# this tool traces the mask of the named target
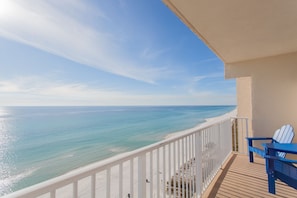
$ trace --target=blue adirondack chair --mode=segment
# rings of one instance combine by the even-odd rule
[[[288,124],[287,125],[283,125],[280,129],[276,130],[274,136],[272,137],[247,137],[248,145],[249,156],[249,160],[250,162],[254,162],[254,158],[253,153],[255,153],[261,156],[262,157],[264,157],[265,154],[264,149],[263,149],[253,146],[253,141],[264,140],[271,140],[271,143],[291,143],[293,139],[294,135],[294,130],[292,126]],[[279,152],[277,153],[279,157],[285,157],[286,153],[282,152]]]
[[[262,144],[265,148],[265,153],[264,157],[266,158],[266,170],[268,177],[268,189],[270,193],[275,194],[275,180],[279,179],[280,180],[290,186],[296,189],[297,189],[297,167],[293,163],[297,164],[297,160],[293,160],[284,158],[277,155],[277,153],[281,152],[288,153],[297,154],[297,144],[284,144],[270,143],[268,144]]]

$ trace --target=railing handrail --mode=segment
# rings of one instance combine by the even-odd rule
[[[229,115],[228,118],[224,118],[215,122],[213,122],[208,125],[201,125],[185,130],[184,130],[182,134],[178,134],[173,137],[168,138],[153,144],[139,148],[135,150],[123,153],[88,165],[73,170],[60,176],[53,178],[26,188],[20,190],[4,196],[3,198],[11,198],[25,196],[38,196],[49,192],[54,191],[58,188],[71,184],[74,180],[76,181],[105,170],[109,167],[129,160],[140,156],[146,154],[146,153],[179,140],[195,133],[200,132],[213,126],[229,120],[231,119]]]

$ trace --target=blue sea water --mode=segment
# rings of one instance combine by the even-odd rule
[[[122,107],[118,106],[100,107],[0,107],[0,196],[60,175],[74,169],[115,155],[124,152],[133,150],[146,145],[154,143],[163,139],[167,134],[191,128],[205,121],[206,118],[215,117],[229,112],[235,108],[235,106],[128,106]]]

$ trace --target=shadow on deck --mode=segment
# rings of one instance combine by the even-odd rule
[[[255,157],[255,163],[249,163],[248,156],[238,154],[234,154],[223,168],[221,173],[217,180],[209,188],[206,192],[203,197],[207,197],[211,198],[218,197],[216,198],[235,197],[243,198],[248,197],[252,198],[259,197],[273,197],[290,198],[297,197],[297,191],[294,189],[279,181],[276,182],[276,195],[268,193],[268,189],[267,176],[265,168],[265,163],[264,159],[259,158]]]

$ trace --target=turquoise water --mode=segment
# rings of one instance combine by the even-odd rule
[[[154,143],[163,139],[167,134],[194,127],[198,124],[204,122],[206,118],[218,116],[229,112],[235,108],[235,106],[174,106],[152,107],[136,106],[138,107],[0,107],[0,195],[6,194],[68,172],[74,169],[105,158],[124,152],[133,150],[140,147]]]

